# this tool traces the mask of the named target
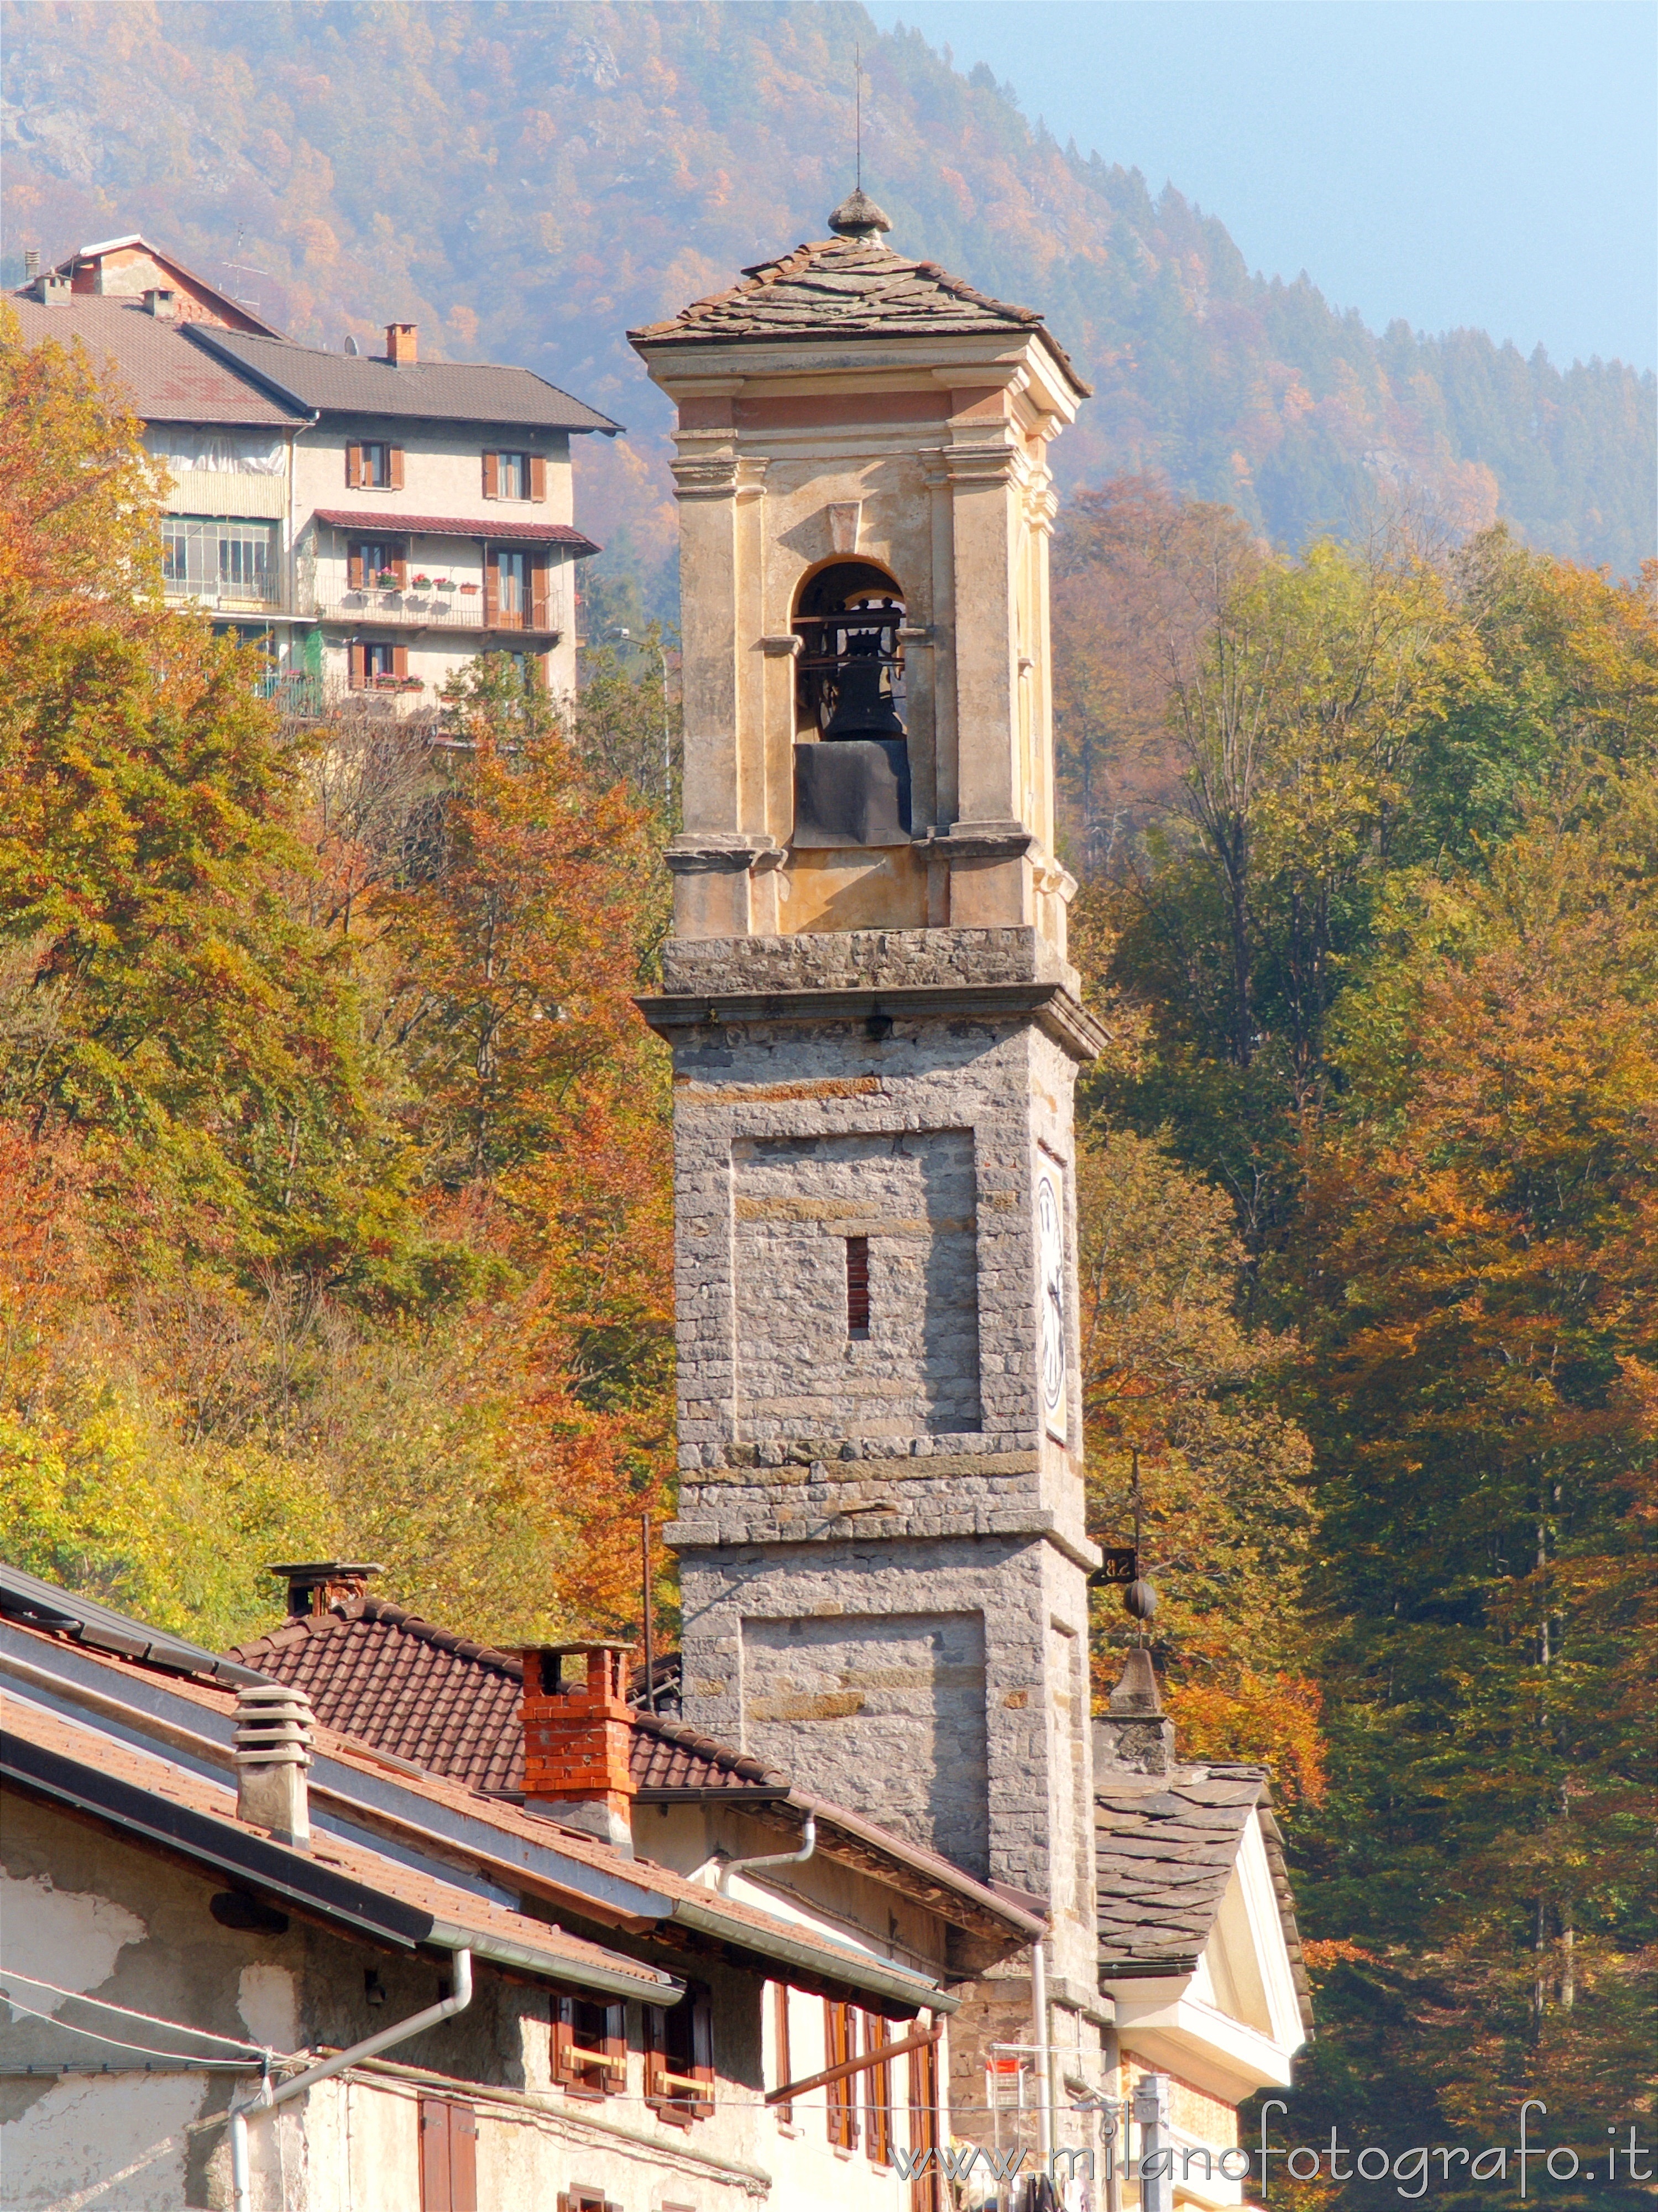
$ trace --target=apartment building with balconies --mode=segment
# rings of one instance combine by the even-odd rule
[[[359,693],[386,696],[396,708],[434,703],[455,672],[482,652],[506,652],[556,694],[576,689],[575,563],[600,550],[574,526],[571,439],[592,432],[613,436],[621,427],[525,368],[420,361],[415,326],[389,325],[384,356],[297,346],[171,256],[136,234],[88,247],[30,278],[15,299],[25,343],[73,337],[112,364],[170,480],[162,520],[164,577],[169,600],[197,606],[264,655],[267,687],[311,708]]]

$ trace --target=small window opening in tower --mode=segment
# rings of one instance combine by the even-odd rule
[[[871,1331],[871,1307],[869,1264],[869,1238],[860,1235],[846,1238],[847,1335],[852,1340],[867,1340]]]
[[[796,662],[798,724],[824,741],[902,738],[906,734],[903,654],[900,632],[906,617],[902,592],[894,578],[871,562],[848,561],[833,564],[810,580],[801,594],[794,629],[803,643]]]

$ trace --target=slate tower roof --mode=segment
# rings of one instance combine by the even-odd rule
[[[854,232],[798,246],[788,254],[744,269],[743,283],[686,306],[677,316],[629,331],[630,343],[643,347],[725,341],[748,342],[816,337],[850,339],[1041,333],[1080,398],[1090,393],[1036,311],[995,300],[931,261],[912,261],[882,243],[876,228],[861,226]]]

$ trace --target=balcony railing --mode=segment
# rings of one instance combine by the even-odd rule
[[[210,586],[169,579],[164,581],[164,593],[167,604],[176,606],[195,606],[216,614],[249,619],[286,612],[286,603],[277,590],[268,590],[267,595],[259,595],[245,586]]]
[[[366,587],[331,594],[326,589],[301,593],[295,611],[321,621],[405,628],[471,630],[526,631],[555,635],[563,629],[561,606],[556,597],[546,604],[544,619],[537,623],[528,613],[495,609],[486,623],[484,596],[481,589],[468,592],[458,587],[450,592],[406,586],[400,590]]]

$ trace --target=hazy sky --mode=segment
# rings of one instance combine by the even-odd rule
[[[867,0],[883,28],[904,21],[968,70],[982,59],[1060,138],[1143,172],[1155,192],[1167,180],[1224,222],[1251,267],[1291,278],[1304,268],[1329,300],[1379,328],[1396,316],[1429,331],[1471,324],[1529,350],[1540,340],[1560,365],[1595,354],[1658,366],[1658,5],[1649,0]]]

